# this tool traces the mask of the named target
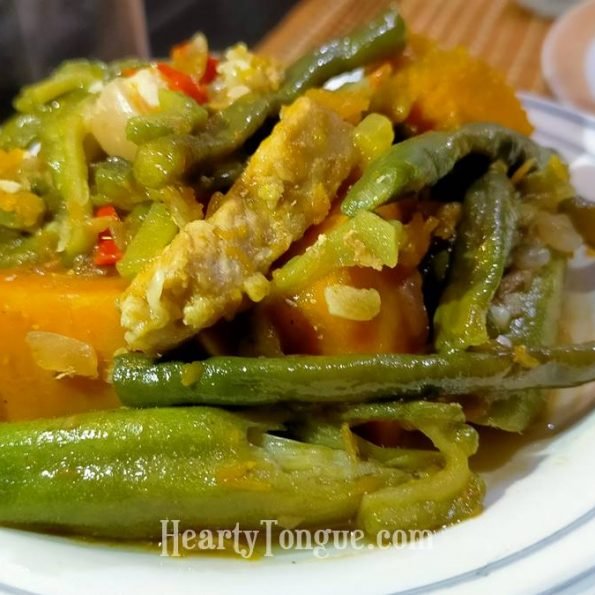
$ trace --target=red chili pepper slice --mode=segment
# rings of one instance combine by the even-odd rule
[[[211,83],[217,76],[217,67],[219,63],[219,60],[213,56],[209,54],[207,60],[204,73],[201,79],[200,78],[200,83],[206,85]]]
[[[108,204],[98,207],[95,213],[95,217],[109,217],[113,218],[118,219],[118,215],[116,210],[113,205]]]
[[[93,258],[94,262],[97,266],[110,266],[116,264],[122,257],[122,252],[117,245],[109,228],[107,228],[98,234],[98,240],[94,250]],[[118,215],[116,209],[111,205],[105,205],[98,208],[95,214],[98,217],[108,217],[118,219]]]
[[[162,75],[166,78],[170,89],[182,92],[190,97],[200,104],[205,104],[208,100],[208,95],[206,89],[198,82],[190,76],[164,63],[158,63],[157,68]]]
[[[95,249],[93,257],[94,263],[98,266],[114,266],[122,257],[122,252],[118,247],[113,239],[109,238],[110,239],[100,239]]]

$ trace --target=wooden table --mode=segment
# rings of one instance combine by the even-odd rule
[[[515,88],[550,95],[541,73],[540,62],[541,45],[551,23],[521,8],[512,0],[401,0],[397,3],[410,28],[439,40],[444,46],[465,45],[475,54],[505,73],[509,81]],[[362,23],[389,4],[391,0],[301,0],[279,25],[261,41],[258,50],[286,61],[291,61],[313,46],[335,35],[343,33]]]

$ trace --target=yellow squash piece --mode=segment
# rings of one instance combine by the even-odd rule
[[[421,276],[417,270],[420,261],[427,252],[435,224],[432,218],[426,220],[418,214],[404,228],[405,239],[399,249],[399,263],[394,267],[373,268],[369,266],[338,267],[294,293],[269,296],[260,307],[260,313],[273,328],[284,353],[326,355],[378,353],[421,353],[427,345],[429,325],[422,293]],[[296,243],[286,256],[300,254],[323,234],[340,228],[347,218],[334,212],[319,225],[310,229],[301,241]],[[371,295],[377,296],[378,302],[375,308],[368,304],[343,304],[342,312],[337,312],[334,302],[329,303],[329,289],[343,288],[341,293],[360,293],[359,300],[374,302],[376,297],[370,300]],[[399,220],[402,216],[400,204],[391,204],[380,209],[379,213],[391,221]],[[367,310],[369,315],[358,320],[358,314]],[[354,315],[344,310],[353,310],[357,310]]]
[[[524,134],[531,134],[532,127],[522,106],[514,91],[501,73],[478,58],[472,56],[466,48],[442,49],[433,41],[418,35],[412,35],[406,52],[396,60],[396,74],[386,78],[380,85],[372,108],[387,114],[396,122],[405,121],[417,134],[429,129],[450,130],[466,123],[481,121],[495,122]]]
[[[123,346],[123,331],[120,326],[116,300],[126,284],[121,279],[113,277],[81,277],[59,273],[42,274],[15,270],[3,272],[0,276],[0,420],[9,421],[66,415],[91,410],[104,409],[118,406],[118,400],[111,386],[103,380],[115,350]],[[60,376],[39,366],[27,337],[39,332],[54,333],[86,344],[97,356],[99,379]]]

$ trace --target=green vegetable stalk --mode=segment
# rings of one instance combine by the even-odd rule
[[[23,88],[14,102],[15,109],[20,112],[25,113],[33,112],[48,103],[63,96],[70,92],[77,90],[89,91],[93,86],[109,80],[109,70],[106,64],[98,61],[72,60],[62,64],[47,78],[37,83]]]
[[[141,144],[162,136],[174,134],[178,135],[189,134],[196,128],[204,125],[207,120],[207,111],[190,98],[181,93],[167,90],[160,90],[159,94],[160,110],[156,113],[133,117],[127,122],[126,133],[128,139],[136,144]]]
[[[131,162],[119,157],[111,157],[93,166],[94,180],[94,191],[91,197],[94,206],[109,204],[123,211],[131,211],[141,203],[148,200],[146,191],[136,183],[132,170]]]
[[[317,241],[302,254],[294,257],[282,267],[273,272],[272,294],[290,294],[295,293],[312,282],[339,267],[358,266],[369,266],[379,270],[384,266],[393,267],[397,264],[399,246],[402,234],[402,225],[397,221],[389,222],[372,213],[360,212],[354,217],[319,237]]]
[[[168,245],[178,232],[178,228],[171,216],[169,209],[163,203],[155,202],[150,208],[138,230],[130,242],[122,258],[117,264],[117,269],[121,276],[127,278],[132,278],[158,255]]]
[[[116,357],[112,377],[115,389],[124,405],[139,407],[200,404],[228,406],[249,406],[291,402],[326,403],[359,402],[382,398],[445,395],[463,395],[488,390],[497,385],[502,392],[533,388],[571,387],[595,380],[595,342],[576,345],[534,348],[527,351],[525,361],[519,361],[515,351],[463,352],[429,355],[392,354],[335,356],[292,356],[268,358],[214,357],[189,364],[177,361],[157,363],[142,355],[132,353]]]
[[[526,137],[496,124],[482,123],[471,123],[452,131],[444,132],[430,131],[396,144],[388,151],[373,161],[361,177],[348,192],[341,206],[343,214],[353,216],[358,210],[373,210],[386,203],[399,198],[409,193],[415,193],[435,183],[449,173],[462,158],[473,153],[485,155],[493,161],[501,160],[509,167],[521,164],[533,158],[537,167],[545,167],[553,153],[549,150],[541,147]]]
[[[479,346],[488,342],[487,317],[489,308],[502,279],[512,246],[516,228],[515,191],[505,172],[498,167],[492,169],[469,189],[463,203],[463,216],[457,232],[450,281],[443,294],[434,317],[435,346],[438,351],[464,350],[473,346]]]
[[[368,534],[376,534],[383,530],[391,531],[395,528],[424,530],[437,528],[436,519],[464,519],[480,512],[485,489],[483,481],[469,470],[467,459],[477,448],[477,434],[468,426],[458,424],[447,429],[431,423],[420,423],[418,427],[442,453],[446,462],[442,469],[415,482],[408,482],[395,487],[389,487],[364,495],[358,514],[358,522]]]
[[[27,114],[15,114],[2,123],[0,127],[0,149],[7,150],[14,148],[26,149],[30,146],[32,142],[38,139],[42,122],[42,117],[37,114]]]
[[[266,95],[247,94],[211,118],[203,131],[195,135],[176,135],[161,137],[140,146],[134,164],[135,175],[141,184],[155,188],[172,182],[201,163],[215,160],[229,155],[238,149],[260,128],[267,118],[276,114],[283,104],[289,104],[309,88],[320,86],[328,79],[371,62],[395,55],[405,46],[405,25],[398,13],[391,9],[348,36],[333,40],[301,58],[287,70],[284,84],[277,92]]]
[[[84,140],[87,133],[83,115],[80,109],[73,109],[70,105],[45,118],[42,133],[42,146],[43,156],[50,168],[54,185],[63,199],[64,209],[61,234],[61,241],[67,261],[71,261],[77,255],[89,251],[95,239],[86,226],[92,214],[92,207],[88,179],[88,168],[84,145]]]
[[[565,258],[553,255],[551,261],[536,273],[529,288],[520,294],[524,310],[520,316],[512,320],[509,328],[505,335],[516,345],[523,345],[531,347],[554,344],[558,334],[558,325],[564,281],[566,263]],[[534,389],[509,393],[491,392],[482,396],[487,410],[471,421],[480,424],[487,425],[513,432],[520,432],[527,428],[545,406],[545,391]]]
[[[467,459],[477,443],[472,429],[466,426],[459,406],[435,404],[435,414],[426,407],[420,416],[411,405],[397,404],[384,412],[385,418],[402,421],[426,434],[437,444],[436,465],[419,475],[398,467],[398,461],[384,463],[373,456],[362,458],[346,449],[305,443],[268,433],[281,427],[274,417],[262,413],[256,417],[206,407],[115,411],[85,414],[68,418],[0,425],[0,523],[117,539],[152,539],[161,537],[161,519],[174,518],[181,520],[181,528],[219,528],[240,525],[244,528],[259,528],[262,519],[276,519],[281,527],[313,527],[343,525],[355,519],[372,536],[380,528],[409,528],[414,517],[420,520],[418,527],[434,529],[466,517],[479,508],[482,490],[468,488],[479,481],[468,470]],[[367,416],[362,409],[353,416],[346,410],[338,414],[349,424]]]

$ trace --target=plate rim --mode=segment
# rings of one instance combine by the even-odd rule
[[[460,585],[471,583],[478,586],[494,571],[510,567],[513,563],[527,558],[568,536],[577,529],[592,524],[595,537],[595,503],[592,508],[561,528],[531,544],[527,545],[516,551],[478,567],[437,581],[399,591],[394,591],[391,595],[413,595],[450,588]],[[517,93],[527,110],[539,110],[561,119],[573,122],[582,128],[595,132],[595,117],[581,110],[567,106],[547,98],[530,93],[522,92]],[[564,592],[582,581],[595,578],[595,564],[549,588],[544,592],[552,595]],[[41,595],[45,591],[39,592],[8,584],[0,579],[0,592],[10,595]],[[578,138],[576,147],[591,155],[595,154],[583,143],[578,145]]]

